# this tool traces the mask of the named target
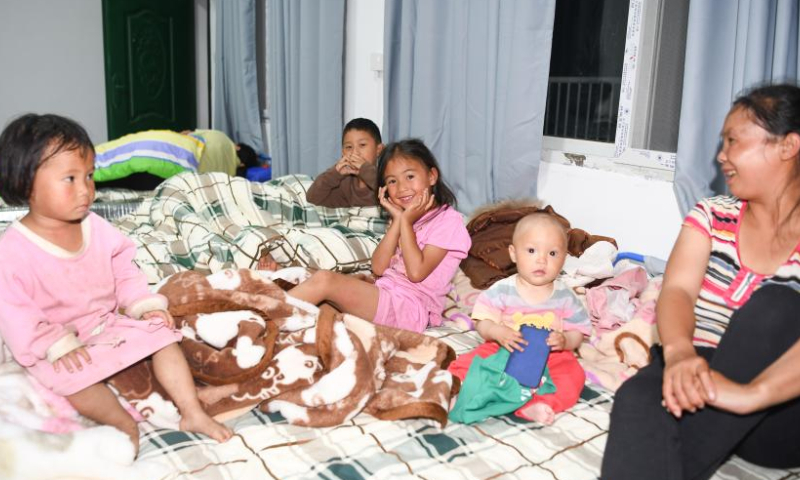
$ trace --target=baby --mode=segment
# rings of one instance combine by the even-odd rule
[[[485,358],[498,352],[499,348],[523,351],[526,343],[519,330],[522,325],[532,323],[550,325],[551,332],[546,340],[551,351],[547,363],[551,379],[556,388],[554,393],[534,395],[529,402],[515,412],[517,416],[549,425],[553,423],[555,414],[565,410],[577,402],[585,380],[585,374],[573,352],[590,333],[591,323],[585,308],[569,287],[557,280],[566,259],[568,238],[566,229],[557,218],[545,212],[537,212],[524,217],[517,223],[509,250],[511,260],[515,262],[518,273],[496,283],[477,297],[472,316],[478,332],[487,342],[474,351],[459,357],[450,367],[450,371],[463,380],[475,355]]]

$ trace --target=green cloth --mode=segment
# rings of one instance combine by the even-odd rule
[[[546,364],[542,376],[542,380],[539,387],[535,391],[536,394],[541,395],[555,393],[557,389],[555,385],[549,372],[549,368]]]
[[[489,417],[506,414],[514,411],[529,401],[532,395],[530,389],[519,384],[519,382],[504,372],[510,353],[505,349],[500,349],[497,353],[484,359],[479,356],[474,356],[455,405],[448,416],[450,420],[456,422],[470,424],[482,421]]]

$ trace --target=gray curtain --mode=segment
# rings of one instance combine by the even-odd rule
[[[256,15],[255,0],[221,0],[214,2],[216,19],[215,26],[215,56],[213,60],[214,78],[212,117],[212,128],[226,132],[235,142],[248,144],[257,151],[266,151],[262,136],[258,91],[256,52]]]
[[[384,138],[390,141],[410,136],[421,138],[433,152],[439,161],[444,179],[452,186],[462,212],[469,212],[483,204],[505,198],[534,197],[536,193],[546,99],[555,5],[555,0],[385,0],[385,31]]]
[[[674,189],[683,216],[701,198],[723,192],[725,188],[715,159],[719,146],[719,133],[732,102],[743,89],[769,82],[793,81],[798,78],[798,25],[800,17],[797,0],[709,0],[690,2],[683,89]]]
[[[270,101],[270,140],[273,176],[295,173],[315,175],[331,166],[340,156],[343,121],[343,85],[345,0],[268,0],[268,93]]]

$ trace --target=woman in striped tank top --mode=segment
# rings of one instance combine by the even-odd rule
[[[717,158],[731,195],[704,199],[689,213],[669,259],[657,308],[657,322],[662,344],[651,349],[652,362],[624,384],[616,394],[601,478],[608,480],[643,479],[707,479],[733,454],[764,467],[791,468],[800,466],[800,291],[800,88],[793,85],[771,85],[758,88],[736,99],[722,128],[722,144]]]

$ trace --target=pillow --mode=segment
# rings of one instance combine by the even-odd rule
[[[150,130],[126,135],[118,139],[95,146],[95,181],[104,182],[124,178],[135,173],[147,173],[163,178],[168,178],[176,174],[189,170],[196,171],[205,147],[204,139],[167,130]]]

